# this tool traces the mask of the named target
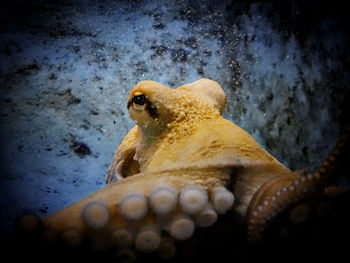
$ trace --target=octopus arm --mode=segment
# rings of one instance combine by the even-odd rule
[[[320,167],[314,171],[309,173],[305,170],[293,172],[289,174],[276,178],[263,184],[255,194],[250,203],[247,215],[247,226],[248,230],[247,234],[250,242],[255,243],[261,241],[263,232],[270,220],[277,216],[288,208],[294,206],[299,202],[316,192],[327,193],[327,188],[326,187],[334,183],[338,175],[338,168],[342,159],[342,157],[348,155],[344,152],[348,150],[348,141],[349,129],[347,129],[340,139],[327,159],[323,160]]]
[[[105,246],[116,246],[118,242],[125,242],[125,234],[138,250],[146,252],[154,251],[169,237],[178,240],[183,240],[191,237],[196,226],[204,227],[213,224],[217,218],[217,214],[226,213],[232,206],[235,197],[224,187],[227,180],[226,173],[220,170],[210,169],[204,171],[175,171],[163,173],[140,173],[111,184],[83,199],[45,218],[43,222],[48,229],[53,229],[69,243],[73,235],[74,240],[87,238],[93,243],[109,243]]]

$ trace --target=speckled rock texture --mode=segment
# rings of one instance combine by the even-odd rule
[[[141,80],[153,80],[174,88],[203,77],[210,78],[220,83],[227,95],[228,105],[224,116],[251,133],[260,144],[291,169],[315,168],[331,149],[339,136],[342,119],[343,105],[348,100],[350,55],[348,30],[345,26],[347,17],[342,1],[169,1],[87,1],[22,1],[0,4],[0,99],[1,115],[0,142],[2,146],[0,184],[1,232],[10,231],[16,217],[27,210],[43,216],[58,210],[104,186],[105,176],[115,150],[133,124],[127,113],[126,103],[128,94],[132,87]]]

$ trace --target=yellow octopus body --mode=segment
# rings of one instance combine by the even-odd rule
[[[230,121],[222,117],[226,104],[226,96],[218,82],[207,79],[201,79],[192,83],[172,89],[154,81],[142,81],[132,89],[127,104],[130,116],[137,124],[128,133],[116,151],[106,177],[107,187],[44,219],[45,225],[55,229],[74,240],[83,233],[92,233],[92,239],[98,239],[97,230],[99,230],[104,240],[109,240],[116,229],[132,229],[131,239],[135,240],[137,248],[144,251],[154,251],[161,247],[164,237],[160,235],[160,231],[165,229],[173,238],[182,240],[191,237],[193,224],[204,211],[210,211],[212,218],[216,219],[216,213],[221,214],[227,212],[228,206],[222,209],[217,204],[218,196],[224,193],[226,203],[233,202],[233,209],[247,220],[248,236],[258,239],[265,222],[285,206],[285,200],[293,200],[304,192],[300,190],[313,185],[327,169],[327,165],[313,174],[304,177],[301,172],[292,172],[259,145],[251,135]],[[155,209],[154,196],[165,188],[166,195],[157,195],[158,199],[175,201],[173,207],[164,214]],[[206,203],[198,211],[186,210],[189,203],[198,201]],[[145,235],[148,239],[144,243],[140,242]],[[190,228],[188,232],[182,229]],[[159,201],[162,206],[164,201]]]
[[[156,95],[151,94],[156,87],[162,93],[161,102],[166,105],[167,123],[162,123],[162,120],[158,120],[156,125],[165,127],[157,136],[155,140],[150,139],[144,131],[137,125],[131,130],[118,148],[107,176],[107,182],[111,182],[118,172],[114,171],[118,163],[126,159],[128,155],[135,154],[133,158],[139,164],[141,173],[154,172],[161,173],[165,171],[170,172],[181,171],[196,171],[198,178],[196,182],[206,187],[207,182],[201,182],[201,177],[208,178],[208,170],[216,170],[220,174],[231,174],[239,170],[234,187],[234,192],[241,206],[236,205],[236,209],[244,216],[248,206],[254,192],[265,182],[277,176],[289,174],[290,170],[284,166],[275,158],[260,146],[252,136],[230,121],[221,116],[226,104],[225,94],[218,83],[208,79],[201,79],[197,81],[175,89],[169,89],[156,82],[146,81],[138,83],[131,92],[129,101],[134,94],[141,91],[153,100]],[[118,175],[120,178],[129,176],[130,174]],[[228,184],[228,178],[224,178],[223,184]]]

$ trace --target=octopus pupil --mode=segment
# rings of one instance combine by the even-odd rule
[[[145,95],[137,95],[133,97],[133,102],[136,104],[140,105],[144,105],[146,101],[146,99]]]

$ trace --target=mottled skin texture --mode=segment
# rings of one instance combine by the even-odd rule
[[[131,129],[118,148],[116,152],[106,178],[107,187],[46,218],[45,224],[61,231],[72,228],[80,232],[87,231],[81,216],[81,211],[89,202],[98,200],[106,204],[110,211],[110,219],[106,229],[112,229],[116,225],[125,223],[120,214],[118,205],[127,193],[138,192],[148,196],[155,186],[168,185],[179,191],[184,187],[190,185],[200,186],[209,192],[216,186],[224,185],[236,195],[233,209],[245,219],[247,224],[248,238],[253,241],[259,240],[265,224],[291,203],[295,202],[322,184],[330,171],[340,149],[335,149],[328,160],[323,163],[322,167],[310,175],[301,171],[292,172],[259,145],[254,138],[238,126],[222,117],[226,102],[225,94],[217,82],[207,79],[201,79],[173,90],[154,81],[143,81],[137,84],[131,92],[127,103],[130,116],[137,125]],[[148,215],[145,220],[136,224],[142,225],[153,220],[152,215]]]
[[[153,102],[157,108],[162,108],[163,112],[157,121],[150,119],[149,127],[145,128],[140,123],[132,129],[118,148],[107,176],[107,183],[115,181],[119,178],[127,177],[133,174],[137,169],[129,170],[130,166],[138,166],[141,173],[166,171],[173,172],[181,170],[186,171],[198,171],[203,177],[207,177],[207,171],[214,169],[230,175],[234,181],[234,192],[238,200],[236,209],[244,216],[248,206],[254,192],[265,182],[277,176],[288,174],[291,172],[267,152],[259,146],[255,139],[233,123],[225,119],[221,115],[225,107],[226,99],[221,87],[215,82],[207,79],[202,79],[193,83],[175,89],[171,89],[154,82],[146,81],[139,83],[130,94],[129,101],[133,98],[134,94],[139,92],[143,94]],[[116,169],[121,161],[126,169]],[[137,113],[130,113],[135,115],[138,124]],[[127,160],[132,161],[129,166]],[[157,138],[151,138],[150,134]],[[222,184],[228,184],[224,180]]]

